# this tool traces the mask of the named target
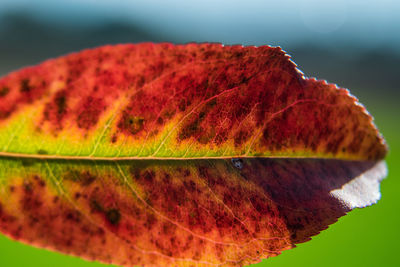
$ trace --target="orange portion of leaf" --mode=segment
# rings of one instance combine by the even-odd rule
[[[291,248],[297,243],[306,241],[350,210],[343,202],[332,194],[332,190],[339,189],[345,184],[372,169],[383,169],[373,162],[361,162],[334,160],[300,159],[249,159],[233,161],[229,160],[151,161],[94,162],[86,161],[80,162],[32,160],[28,163],[15,159],[4,159],[8,167],[9,178],[0,197],[0,230],[15,239],[93,260],[127,266],[142,265],[219,265],[230,266],[254,263],[263,258],[278,255],[283,250]]]

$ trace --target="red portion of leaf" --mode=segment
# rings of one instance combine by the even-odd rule
[[[0,120],[8,118],[21,107],[44,99],[46,103],[38,128],[45,127],[52,129],[54,135],[65,127],[78,127],[84,136],[90,129],[103,127],[97,121],[118,99],[127,98],[128,102],[117,110],[115,125],[110,142],[114,143],[127,136],[142,143],[157,143],[167,124],[173,121],[180,121],[176,128],[176,135],[167,148],[173,151],[186,142],[195,148],[216,149],[228,142],[234,152],[227,156],[262,156],[267,152],[271,155],[312,155],[356,159],[382,159],[387,151],[384,142],[372,124],[372,119],[347,91],[313,79],[304,79],[293,64],[280,48],[260,47],[223,46],[218,44],[187,45],[157,44],[106,46],[62,57],[12,74],[0,80],[0,88],[3,92],[0,98]]]

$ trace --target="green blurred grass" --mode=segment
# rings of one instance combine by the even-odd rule
[[[363,209],[354,210],[348,215],[341,218],[334,224],[320,234],[314,237],[312,241],[301,244],[295,249],[283,252],[280,256],[266,260],[256,266],[276,267],[281,266],[392,266],[400,266],[397,254],[399,246],[400,234],[399,228],[400,224],[400,215],[398,207],[398,191],[400,187],[400,182],[397,178],[400,174],[400,167],[398,163],[400,159],[400,142],[399,138],[400,126],[398,122],[400,113],[395,98],[376,92],[363,98],[362,101],[375,117],[375,121],[388,143],[390,150],[387,160],[389,175],[383,182],[381,188],[382,198],[377,205]],[[81,259],[27,246],[0,236],[0,266],[13,267],[28,267],[32,266],[51,267],[100,267],[105,265],[92,262],[87,262]]]

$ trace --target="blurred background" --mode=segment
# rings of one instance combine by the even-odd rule
[[[341,0],[282,0],[278,1],[256,0],[239,1],[235,0],[205,0],[201,1],[123,0],[0,0],[0,76],[28,65],[36,64],[46,59],[87,48],[108,44],[141,42],[145,41],[183,43],[192,42],[220,42],[226,44],[263,45],[281,46],[307,76],[329,81],[351,90],[375,117],[375,122],[389,144],[390,152],[387,161],[390,175],[382,184],[382,199],[377,205],[361,210],[353,211],[309,242],[299,245],[296,249],[284,252],[281,256],[266,260],[255,266],[400,266],[397,256],[400,221],[398,193],[400,168],[399,112],[400,54],[400,1],[382,0],[378,1],[362,0],[347,1]],[[0,236],[0,266],[39,266],[43,267],[66,266],[99,267],[103,265],[26,246]]]

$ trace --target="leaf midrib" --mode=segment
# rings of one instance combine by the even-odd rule
[[[248,159],[278,158],[285,159],[326,159],[349,160],[355,161],[353,160],[366,161],[363,159],[350,158],[314,155],[316,156],[308,155],[304,156],[294,155],[282,155],[260,156],[247,156],[243,155],[225,156],[215,156],[193,157],[165,157],[143,156],[142,157],[134,156],[115,157],[83,156],[56,155],[32,154],[17,153],[7,152],[0,152],[0,158],[10,158],[33,159],[38,159],[61,160],[76,160],[99,161],[118,161],[141,160],[194,160],[198,159],[200,160],[215,159],[213,160],[222,159],[231,159],[235,158]]]

